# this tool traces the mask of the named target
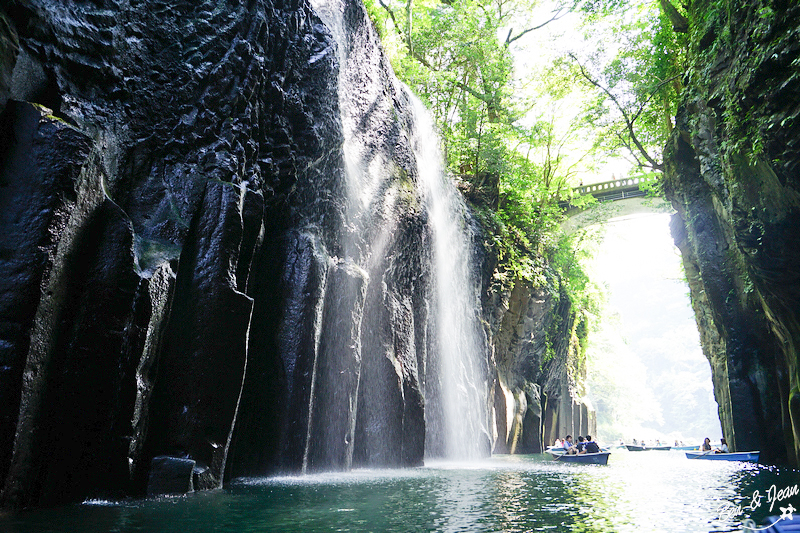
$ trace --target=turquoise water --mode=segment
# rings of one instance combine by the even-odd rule
[[[800,496],[794,494],[775,504],[771,513],[766,496],[772,484],[779,490],[800,483],[800,471],[734,462],[689,460],[680,452],[621,452],[613,453],[607,466],[561,464],[544,455],[494,457],[474,464],[434,464],[421,468],[398,470],[359,470],[346,473],[236,480],[223,490],[193,494],[183,497],[117,502],[95,502],[0,517],[0,531],[9,533],[144,532],[172,533],[215,532],[223,533],[340,531],[345,532],[525,532],[529,531],[624,532],[718,532],[739,530],[743,519],[750,516],[760,523],[767,515],[780,515],[779,505],[800,507]],[[733,507],[750,505],[755,491],[764,496],[754,512]]]

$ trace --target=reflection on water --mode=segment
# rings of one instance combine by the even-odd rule
[[[770,514],[765,496],[761,507],[730,516],[720,512],[721,506],[749,505],[755,491],[766,496],[771,485],[781,489],[800,483],[800,471],[733,462],[687,460],[680,452],[614,452],[608,466],[564,464],[554,462],[547,456],[497,456],[489,460],[467,464],[435,463],[422,468],[401,470],[360,470],[355,472],[238,480],[222,491],[192,494],[187,497],[144,501],[98,502],[14,515],[0,515],[0,531],[12,533],[138,532],[151,533],[362,531],[399,532],[492,532],[567,531],[593,533],[620,532],[735,532],[747,516],[760,523],[766,515],[780,515],[777,504]],[[781,503],[800,508],[800,494]]]

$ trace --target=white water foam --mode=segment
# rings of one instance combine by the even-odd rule
[[[442,435],[430,435],[433,442],[444,441],[443,457],[455,460],[477,458],[485,455],[487,408],[487,381],[484,371],[484,344],[479,330],[477,282],[474,277],[466,206],[461,195],[445,174],[439,140],[431,117],[421,101],[406,88],[413,107],[415,127],[411,141],[416,155],[420,183],[433,232],[434,298],[432,307],[434,311],[437,353],[434,357],[436,364],[428,372],[428,389],[432,385],[439,388],[443,419],[440,428],[438,423],[428,424],[428,432],[442,432]],[[426,455],[432,455],[432,450],[426,450]]]

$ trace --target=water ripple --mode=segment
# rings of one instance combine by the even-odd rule
[[[228,533],[341,531],[346,532],[517,532],[542,531],[600,533],[617,532],[720,533],[738,530],[745,517],[761,522],[768,513],[767,505],[731,517],[721,512],[721,506],[745,506],[756,490],[763,495],[772,484],[780,489],[800,482],[800,473],[794,470],[739,463],[690,461],[676,452],[614,453],[608,466],[561,464],[542,456],[502,456],[466,464],[436,463],[420,468],[397,470],[358,470],[340,473],[237,479],[224,490],[191,494],[184,497],[121,501],[89,500],[81,505],[0,517],[0,531],[12,533],[71,533],[75,531],[142,533]],[[800,509],[800,496],[793,504]]]

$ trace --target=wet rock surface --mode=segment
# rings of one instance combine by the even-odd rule
[[[574,332],[581,322],[564,293],[558,290],[559,280],[554,277],[548,287],[534,287],[531,283],[519,280],[504,288],[496,286],[487,288],[483,305],[485,324],[493,358],[493,379],[492,404],[494,435],[493,453],[541,453],[559,437],[596,434],[596,418],[593,411],[582,398],[575,375],[570,375],[569,367],[574,369],[580,342]]]
[[[710,362],[724,435],[735,450],[761,450],[762,461],[797,463],[800,446],[800,415],[795,400],[799,385],[798,358],[800,289],[797,266],[800,259],[800,196],[797,170],[800,160],[797,144],[800,134],[797,63],[800,59],[800,7],[790,2],[738,4],[707,0],[692,5],[692,64],[686,78],[688,85],[666,153],[666,192],[677,212],[672,223],[673,236],[682,254],[704,351]]]
[[[151,464],[147,489],[148,496],[171,495],[182,495],[193,491],[193,474],[196,465],[195,460],[165,456],[157,456],[152,459]]]
[[[264,474],[281,470],[417,465],[423,460],[425,436],[423,381],[426,355],[427,223],[415,189],[416,163],[409,147],[408,102],[382,56],[361,4],[341,3],[348,41],[339,40],[307,2],[107,2],[103,6],[43,1],[9,3],[0,17],[0,174],[0,199],[3,203],[0,321],[0,393],[4,408],[0,417],[0,475],[5,506],[35,506],[98,497],[164,492],[152,482],[154,458],[163,456],[193,464],[188,489],[215,488],[231,476]],[[351,114],[348,134],[359,138],[364,166],[374,165],[382,179],[369,205],[355,220],[349,207],[340,85],[344,75],[362,100]],[[358,388],[364,373],[383,385],[377,390]]]
[[[0,483],[4,507],[30,507],[73,501],[217,488],[230,477],[366,466],[421,465],[428,446],[426,428],[434,419],[437,347],[432,299],[432,227],[412,140],[416,127],[409,97],[391,73],[362,5],[357,2],[332,2],[324,13],[307,2],[139,0],[134,2],[76,3],[36,0],[6,3],[0,10],[0,198],[3,207],[0,251]],[[573,401],[563,362],[570,341],[557,341],[552,362],[545,362],[538,327],[551,328],[554,336],[572,322],[565,304],[525,288],[485,304],[487,320],[479,346],[496,346],[478,366],[479,380],[497,382],[496,391],[477,403],[505,405],[503,434],[493,439],[485,419],[478,449],[487,454],[496,440],[516,451],[537,451],[545,439],[587,418]],[[548,316],[567,317],[549,325]]]

